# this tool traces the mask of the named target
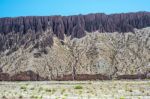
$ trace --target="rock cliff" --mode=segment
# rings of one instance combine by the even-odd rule
[[[102,14],[76,15],[78,16],[54,16],[28,17],[6,18],[0,18],[0,80],[94,80],[98,79],[102,80],[111,79],[142,79],[149,78],[150,72],[150,12],[139,12],[137,13],[115,14],[110,15]]]

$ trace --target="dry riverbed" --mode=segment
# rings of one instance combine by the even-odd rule
[[[28,82],[0,82],[0,99],[45,99],[150,99],[150,80],[141,81],[139,80],[129,81],[126,80],[122,81],[60,81],[62,82],[56,81],[48,81],[40,82],[42,81]]]

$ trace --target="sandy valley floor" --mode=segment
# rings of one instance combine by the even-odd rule
[[[61,82],[55,81],[33,82],[0,82],[0,99],[45,99],[150,99],[150,80],[141,81],[137,80],[133,81],[74,81],[76,82],[70,81],[65,81]]]

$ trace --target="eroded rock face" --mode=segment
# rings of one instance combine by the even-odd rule
[[[48,78],[45,78],[41,77],[37,74],[30,70],[31,71],[26,71],[18,73],[12,76],[11,76],[7,73],[0,73],[0,81],[42,81],[40,80],[44,81],[42,80],[48,80]]]
[[[7,18],[0,18],[0,23],[0,80],[54,80],[93,80],[100,79],[98,80],[119,79],[142,79],[150,77],[146,75],[150,72],[150,28],[147,26],[150,26],[150,12],[140,12],[138,13],[116,14],[111,15],[99,14],[95,14],[72,16],[63,17],[65,16],[39,17],[29,17]]]
[[[142,75],[135,74],[137,75],[119,75],[117,78],[118,80],[123,79],[133,79],[131,80],[136,79],[148,79],[148,77],[146,77],[146,74],[140,74]]]
[[[148,74],[150,71],[149,63],[150,65],[150,47],[149,49],[150,43],[150,28],[139,29],[139,30],[135,29],[135,33],[130,32],[124,33],[120,33],[116,32],[112,33],[101,33],[97,32],[91,33],[87,33],[87,35],[82,38],[78,39],[76,38],[66,37],[63,41],[57,38],[58,37],[53,37],[54,44],[50,47],[47,47],[43,50],[39,48],[33,48],[33,45],[29,45],[25,50],[23,46],[16,51],[8,55],[1,53],[0,62],[2,68],[4,73],[8,73],[12,80],[44,80],[42,78],[45,78],[49,80],[93,80],[100,79],[98,80],[121,79],[143,79],[148,78]],[[43,37],[43,39],[47,36],[46,32]],[[23,72],[26,71],[31,71],[35,73],[29,72]],[[42,77],[38,79],[38,75]]]
[[[1,67],[0,69],[0,73],[4,72],[3,71]]]
[[[71,74],[69,75],[63,75],[62,77],[60,76],[52,80],[64,81],[73,80],[81,81],[84,80],[84,81],[87,80],[110,80],[110,78],[108,76],[100,74],[77,74],[75,77],[75,79],[73,79]]]
[[[79,37],[79,38],[83,36],[84,31],[91,32],[93,32],[99,30],[99,32],[129,32],[133,31],[134,28],[138,28],[138,29],[150,26],[150,13],[148,12],[137,12],[139,13],[135,13],[117,14],[107,15],[103,13],[93,14],[84,15],[68,16],[44,16],[40,17],[34,16],[27,17],[7,18],[1,18],[0,21],[0,33],[7,34],[11,32],[13,32],[23,34],[28,33],[29,29],[30,30],[33,32],[41,32],[45,31],[49,28],[51,28],[54,33],[55,34],[61,39],[65,38],[64,37],[64,34],[71,35],[74,37]]]
[[[49,16],[37,17],[37,16],[10,18],[0,18],[0,42],[1,48],[0,46],[0,51],[4,51],[7,49],[11,49],[11,51],[7,54],[9,54],[15,51],[23,45],[25,49],[26,48],[31,44],[37,46],[35,47],[40,47],[51,46],[53,43],[53,38],[52,40],[53,35],[57,36],[59,39],[64,40],[65,36],[65,35],[70,36],[73,38],[80,38],[85,36],[87,31],[88,32],[93,32],[97,31],[102,32],[133,32],[135,28],[139,29],[150,26],[150,13],[148,12],[139,12],[137,13],[116,14],[108,15],[102,13],[98,14],[81,15],[73,16]],[[49,35],[48,38],[43,39],[38,42],[41,37],[42,33],[46,33],[44,32],[50,32],[46,35]]]
[[[48,80],[45,76],[45,78],[39,76],[39,74],[37,74],[30,70],[30,71],[21,72],[12,76],[11,75],[11,80],[14,81],[37,81],[38,80],[39,81],[44,80]]]
[[[0,81],[10,81],[10,77],[8,73],[0,73]]]

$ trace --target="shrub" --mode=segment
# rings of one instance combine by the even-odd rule
[[[65,89],[62,89],[61,92],[62,95],[65,91]]]
[[[30,89],[30,90],[34,90],[36,88],[33,87],[31,88]]]
[[[53,95],[56,91],[56,89],[52,89],[52,93]]]
[[[20,99],[24,97],[22,96],[21,94],[19,97]]]
[[[25,86],[21,86],[20,90],[21,89],[27,90],[26,89],[28,88]]]
[[[43,88],[41,86],[39,89],[39,92],[43,90]]]
[[[77,87],[76,85],[74,89],[83,89],[83,87],[79,85]]]
[[[120,99],[124,99],[126,98],[122,96],[121,98],[120,96]]]
[[[32,95],[30,98],[33,99],[31,98],[36,99],[39,97],[37,96]]]
[[[51,92],[53,90],[49,89],[44,90],[47,92]]]
[[[7,99],[6,96],[2,96],[3,99]]]

